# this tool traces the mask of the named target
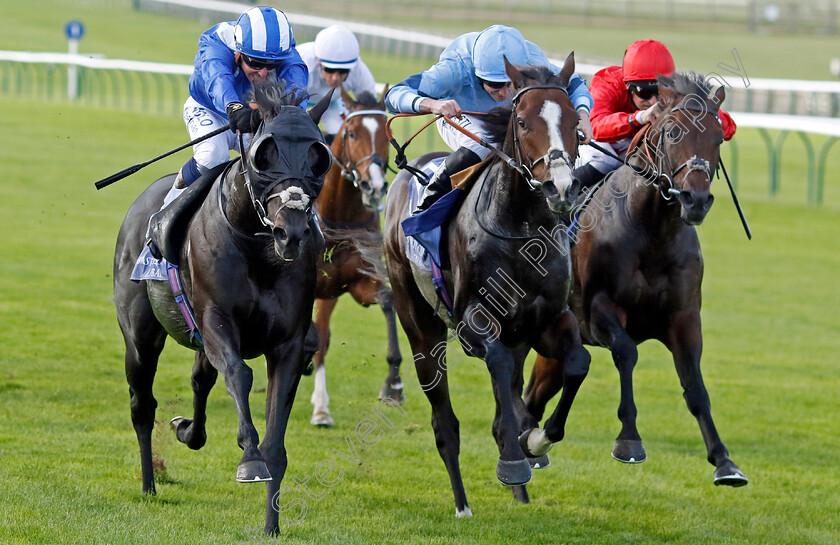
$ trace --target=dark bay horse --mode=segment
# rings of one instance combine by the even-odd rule
[[[703,221],[712,204],[711,178],[719,162],[719,147],[724,137],[716,114],[725,97],[724,88],[710,86],[699,74],[675,74],[674,78],[659,78],[660,99],[666,107],[625,165],[613,173],[580,216],[581,229],[572,251],[575,283],[573,305],[585,344],[609,348],[621,381],[621,400],[617,414],[622,424],[612,455],[621,462],[640,463],[647,458],[636,424],[637,412],[633,396],[632,373],[638,358],[637,344],[649,339],[660,340],[672,354],[689,411],[696,417],[707,448],[708,461],[715,466],[714,483],[741,487],[749,482],[729,457],[712,420],[709,397],[700,370],[702,339],[700,314],[703,261],[695,227]],[[557,361],[538,356],[526,393],[525,402],[534,417],[540,417],[548,401],[564,383]]]
[[[314,385],[311,401],[314,406],[311,424],[329,426],[333,424],[328,405],[325,361],[330,339],[330,318],[340,295],[349,292],[355,301],[365,307],[378,302],[386,318],[388,337],[388,351],[386,360],[390,369],[379,394],[380,398],[388,397],[400,403],[404,400],[399,368],[401,362],[391,290],[388,286],[383,259],[382,237],[378,211],[387,186],[385,176],[389,147],[385,134],[386,113],[383,99],[387,86],[378,101],[371,93],[363,92],[354,101],[342,87],[342,98],[349,112],[331,145],[331,151],[336,159],[325,179],[324,185],[314,207],[325,236],[325,248],[319,260],[316,288],[316,325],[319,337],[319,348],[313,359],[315,370]]]
[[[565,90],[574,68],[574,57],[570,55],[557,77],[544,67],[516,68],[507,63],[507,71],[516,93],[508,107],[487,118],[488,126],[499,125],[497,141],[504,139],[503,153],[518,158],[515,167],[497,157],[491,160],[447,228],[446,247],[452,265],[443,273],[454,303],[451,317],[441,305],[436,315],[436,299],[431,275],[407,259],[401,221],[412,213],[407,206],[408,172],[397,174],[388,195],[385,226],[385,253],[397,312],[412,348],[418,388],[422,388],[432,407],[432,424],[438,449],[449,474],[458,517],[471,515],[459,467],[459,424],[451,405],[447,379],[446,343],[447,328],[454,329],[466,354],[484,359],[491,377],[497,409],[492,428],[500,453],[496,475],[503,484],[514,486],[514,496],[523,503],[529,500],[524,486],[531,478],[531,467],[527,458],[540,456],[563,437],[566,418],[577,391],[589,368],[589,355],[581,344],[576,318],[567,306],[572,282],[570,257],[556,252],[537,264],[529,263],[526,248],[544,230],[551,232],[562,226],[559,215],[569,210],[580,189],[570,172],[577,153],[576,126],[579,118]],[[542,430],[536,428],[539,422],[527,413],[521,397],[523,361],[531,348],[551,353],[563,363],[564,385],[562,399]],[[424,164],[424,156],[413,164]]]
[[[179,256],[184,291],[190,300],[203,344],[196,352],[191,381],[194,394],[194,418],[175,418],[171,423],[179,441],[196,450],[205,444],[206,400],[220,372],[236,405],[239,422],[237,441],[244,452],[235,474],[239,482],[267,481],[266,532],[278,531],[278,513],[270,502],[279,489],[287,464],[284,436],[289,415],[303,367],[303,341],[311,320],[317,260],[324,243],[311,215],[310,206],[317,196],[332,159],[316,124],[328,103],[319,103],[308,113],[296,106],[305,97],[270,86],[256,96],[264,121],[244,155],[219,176],[190,223]],[[158,359],[168,334],[184,346],[193,347],[168,283],[161,281],[132,282],[128,277],[143,245],[150,216],[158,211],[174,177],[170,175],[151,184],[131,206],[118,234],[114,264],[114,294],[118,319],[126,345],[125,368],[130,390],[131,418],[140,444],[143,491],[154,495],[151,440],[156,405],[152,390]],[[266,398],[266,433],[261,444],[251,418],[249,402],[253,371],[242,359],[255,357],[265,354],[268,379]]]

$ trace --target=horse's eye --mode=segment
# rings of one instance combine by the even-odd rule
[[[353,139],[357,138],[356,137],[356,133],[354,131],[350,130],[348,130],[347,133],[348,138]]]
[[[525,128],[525,123],[523,119],[521,118],[517,118],[517,123],[520,128]]]

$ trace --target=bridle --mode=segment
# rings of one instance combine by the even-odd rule
[[[518,124],[515,124],[513,137],[516,160],[515,164],[511,164],[525,179],[532,190],[540,190],[544,181],[535,180],[532,172],[542,161],[550,169],[565,164],[572,171],[575,160],[566,150],[555,147],[549,147],[546,154],[534,160],[526,157],[523,152],[519,133]],[[534,90],[543,89],[559,90],[568,96],[568,90],[564,87],[553,85],[534,85],[521,88],[511,100],[512,109],[512,122],[515,122],[516,109],[522,96],[527,92]],[[529,164],[525,164],[523,158],[527,159]]]
[[[275,214],[275,218],[285,208],[300,210],[310,216],[313,200],[300,186],[290,186],[279,192],[273,193],[270,192],[285,180],[279,180],[275,181],[266,187],[260,196],[256,195],[252,178],[249,170],[245,163],[245,156],[240,156],[241,170],[235,174],[243,175],[245,180],[244,184],[248,191],[249,198],[260,223],[272,230],[275,224],[267,213],[267,208],[270,201],[274,199],[280,199],[281,203]],[[218,203],[224,219],[227,225],[234,233],[251,240],[259,240],[259,237],[271,237],[271,232],[258,232],[251,235],[240,231],[230,220],[225,212],[222,187],[224,183],[220,183],[218,193]],[[250,149],[256,150],[261,140],[273,136],[268,132],[250,144]],[[244,149],[242,134],[238,133],[240,149]]]
[[[664,133],[668,118],[674,113],[681,110],[694,111],[714,115],[715,119],[719,120],[718,115],[713,111],[690,104],[681,103],[670,110],[657,126],[660,128],[658,141],[654,147],[655,159],[651,156],[651,145],[649,141],[650,130],[646,131],[639,147],[645,154],[647,168],[634,167],[635,171],[648,179],[659,192],[665,200],[670,200],[681,193],[674,183],[674,179],[680,172],[686,171],[678,186],[683,188],[690,173],[696,171],[704,172],[711,186],[712,179],[711,163],[707,160],[694,155],[676,168],[672,168],[665,152],[665,140]],[[649,168],[653,168],[652,173]]]
[[[373,115],[379,115],[387,118],[387,112],[382,110],[360,110],[351,113],[344,118],[344,123],[345,127],[342,130],[342,154],[341,160],[334,158],[334,161],[342,167],[341,174],[342,178],[352,183],[356,188],[360,188],[360,182],[362,178],[360,171],[360,167],[368,162],[367,170],[371,163],[377,165],[382,169],[383,173],[388,169],[387,160],[383,161],[382,157],[374,150],[371,154],[357,161],[353,161],[349,156],[347,149],[347,122],[354,117]],[[387,191],[387,181],[383,190]]]

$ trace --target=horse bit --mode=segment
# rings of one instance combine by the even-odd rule
[[[674,185],[673,179],[683,170],[687,169],[681,181],[681,186],[684,186],[688,176],[694,171],[704,172],[710,184],[712,183],[712,174],[709,161],[698,157],[694,155],[672,171],[670,175],[666,174],[663,166],[667,159],[664,148],[665,146],[664,127],[660,131],[659,140],[654,150],[657,156],[655,171],[646,176],[657,189],[665,200],[670,200],[681,193]],[[705,108],[684,104],[680,104],[670,110],[661,123],[660,127],[664,126],[667,119],[676,111],[687,110],[711,114],[719,121],[718,115]],[[648,166],[652,166],[653,160],[650,153],[648,141],[649,131],[644,138],[644,151],[648,161]],[[659,181],[664,179],[668,187]]]

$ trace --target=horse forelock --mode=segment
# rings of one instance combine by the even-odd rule
[[[678,95],[685,96],[694,96],[703,100],[706,104],[710,111],[717,111],[720,105],[710,98],[715,87],[704,74],[691,71],[687,72],[676,72],[669,77],[660,75],[658,78],[658,83]]]
[[[384,103],[380,103],[377,98],[374,94],[368,91],[362,91],[356,95],[355,101],[361,109],[385,109]]]
[[[265,79],[254,83],[251,98],[256,103],[262,118],[266,123],[279,115],[283,106],[296,106],[308,99],[309,95],[306,90],[296,87],[287,87],[286,82],[282,80],[265,78]]]

